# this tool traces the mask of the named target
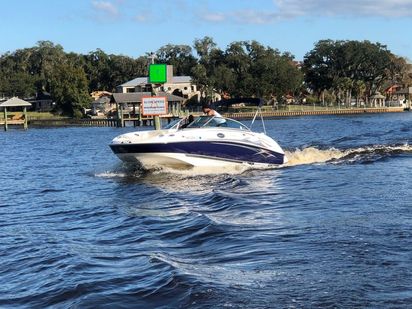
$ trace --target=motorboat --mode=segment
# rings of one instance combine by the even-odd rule
[[[286,163],[287,159],[284,152],[277,142],[263,132],[255,132],[241,122],[230,118],[211,116],[198,116],[191,123],[187,123],[187,118],[177,119],[161,130],[139,131],[123,134],[113,139],[110,148],[122,161],[138,163],[144,169],[156,169],[164,167],[182,169],[189,169],[193,167],[215,167],[242,166],[248,168],[272,168]]]

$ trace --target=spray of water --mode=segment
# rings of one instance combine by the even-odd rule
[[[285,154],[289,161],[285,166],[292,166],[306,164],[321,163],[329,161],[333,159],[339,159],[345,156],[345,152],[334,148],[323,150],[318,149],[314,147],[309,147],[301,150],[299,149],[293,151],[289,151],[285,152]]]
[[[286,151],[285,154],[288,159],[288,163],[278,168],[286,167],[310,164],[315,164],[332,162],[345,163],[352,163],[368,161],[374,161],[395,155],[412,153],[412,146],[407,143],[402,145],[381,145],[367,146],[342,150],[334,148],[324,149],[319,149],[315,147],[310,147]],[[189,177],[194,176],[227,174],[232,175],[244,173],[246,171],[254,167],[245,165],[243,166],[211,167],[195,167],[188,169],[161,168],[149,171],[152,175],[167,174],[176,174]],[[117,170],[94,174],[96,177],[111,178],[121,178],[134,176],[139,178],[143,175],[142,171],[135,170],[131,170],[126,165]]]

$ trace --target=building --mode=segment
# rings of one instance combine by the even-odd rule
[[[412,87],[407,87],[396,91],[396,93],[394,94],[398,95],[398,100],[403,104],[401,105],[408,109],[411,109],[412,101]]]
[[[91,93],[91,97],[95,100],[91,103],[91,110],[86,112],[92,116],[105,116],[112,111],[112,107],[110,103],[111,101],[112,94],[111,92],[103,91],[95,91]]]
[[[386,97],[379,92],[377,92],[371,96],[370,99],[370,107],[385,107],[385,99]]]
[[[50,112],[54,109],[55,105],[51,96],[50,93],[44,91],[42,92],[37,93],[36,98],[32,99],[27,99],[27,101],[31,103],[32,107],[31,108],[32,111],[43,112]]]
[[[148,92],[131,92],[127,93],[113,93],[110,102],[112,111],[118,110],[119,106],[120,106],[124,114],[128,115],[129,118],[134,118],[138,117],[143,97],[150,97],[152,93]],[[182,103],[184,99],[182,97],[167,93],[161,92],[157,95],[166,97],[168,104],[168,113],[174,115],[178,115],[181,111]]]
[[[168,78],[168,82],[163,84],[155,84],[153,89],[153,85],[149,83],[148,77],[138,77],[132,80],[126,82],[118,86],[117,85],[116,93],[152,92],[153,90],[156,92],[163,92],[174,95],[182,97],[184,99],[189,99],[196,95],[201,95],[197,89],[196,85],[192,83],[190,76],[171,76],[171,78]]]

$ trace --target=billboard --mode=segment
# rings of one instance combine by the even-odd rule
[[[147,116],[154,116],[163,115],[167,114],[168,110],[168,104],[166,97],[142,97],[142,115]]]

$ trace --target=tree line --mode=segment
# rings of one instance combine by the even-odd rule
[[[305,86],[316,94],[317,94],[318,100],[326,94],[339,103],[348,104],[354,98],[358,102],[362,99],[366,104],[370,96],[378,92],[382,93],[387,88],[393,85],[406,86],[411,84],[412,78],[412,74],[411,65],[403,58],[395,55],[388,50],[386,46],[379,43],[372,43],[368,41],[344,41],[322,40],[317,42],[313,50],[312,50],[305,55],[304,61],[302,69],[305,75]]]
[[[242,41],[232,42],[222,51],[210,36],[194,40],[193,46],[168,44],[158,49],[154,56],[156,63],[166,63],[174,66],[174,75],[190,75],[202,94],[202,99],[208,101],[214,92],[231,97],[261,97],[281,103],[287,94],[298,98],[313,92],[319,101],[327,95],[333,100],[345,102],[354,97],[358,99],[366,97],[390,84],[407,84],[411,82],[410,69],[406,60],[393,54],[383,45],[366,41],[341,41],[323,40],[316,43],[314,49],[305,55],[303,64],[299,64],[290,53],[264,46],[255,41]],[[34,47],[21,49],[0,55],[0,95],[5,97],[18,96],[24,98],[32,97],[41,92],[49,92],[56,103],[56,110],[67,115],[79,116],[81,109],[90,105],[90,92],[98,90],[114,91],[118,85],[139,76],[148,76],[149,52],[137,58],[120,55],[107,54],[99,49],[84,55],[65,51],[62,46],[48,41],[40,41]]]

